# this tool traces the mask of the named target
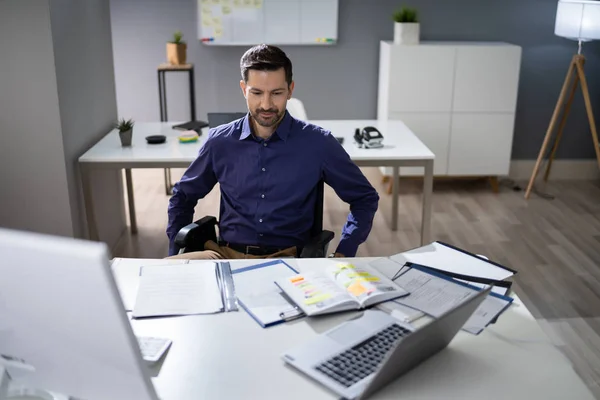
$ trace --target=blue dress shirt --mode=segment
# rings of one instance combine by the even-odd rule
[[[179,251],[173,242],[177,232],[192,221],[197,201],[207,195],[218,181],[220,185],[221,197],[219,224],[220,237],[225,241],[238,244],[275,247],[303,246],[310,238],[310,229],[313,223],[317,186],[320,180],[332,187],[340,198],[351,206],[337,251],[349,257],[355,256],[359,245],[365,241],[372,227],[372,222],[378,206],[378,194],[333,135],[327,130],[294,118],[287,112],[274,133],[267,141],[254,136],[251,131],[249,116],[209,130],[208,137],[202,146],[196,159],[188,168],[180,181],[175,184],[168,208],[168,220],[167,234],[170,240],[169,256]]]

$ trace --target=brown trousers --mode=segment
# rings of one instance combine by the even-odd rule
[[[253,259],[276,258],[282,258],[297,257],[297,247],[291,247],[272,254],[260,256],[242,253],[225,246],[220,246],[212,240],[206,242],[204,246],[205,250],[201,251],[186,253],[168,257],[168,259],[190,259],[194,260],[211,259]]]

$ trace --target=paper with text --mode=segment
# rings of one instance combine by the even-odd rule
[[[164,266],[146,266],[142,270],[138,292],[132,315],[135,318],[154,316],[166,316],[216,313],[223,311],[223,303],[215,269],[216,265],[211,263],[212,267],[208,265],[191,264]]]
[[[411,268],[394,281],[407,290],[410,294],[403,298],[395,300],[399,303],[421,311],[436,318],[442,315],[478,293],[475,289],[424,272],[415,268]]]

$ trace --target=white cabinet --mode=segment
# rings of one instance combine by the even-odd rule
[[[380,44],[380,54],[378,100],[378,119],[401,119],[436,155],[434,174],[440,176],[495,176],[508,174],[511,154],[521,58],[521,48],[512,44],[491,42],[422,42],[418,45],[397,45],[383,40]],[[401,168],[401,175],[422,175],[422,168]],[[391,171],[388,167],[383,173],[391,176]],[[389,135],[394,132],[381,132]]]

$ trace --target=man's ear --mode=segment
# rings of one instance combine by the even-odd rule
[[[244,98],[246,98],[246,82],[245,84],[244,80],[240,80],[240,87],[242,91]]]
[[[295,83],[296,82],[292,81],[289,86],[289,89],[288,100],[290,100],[292,96],[295,84]]]

